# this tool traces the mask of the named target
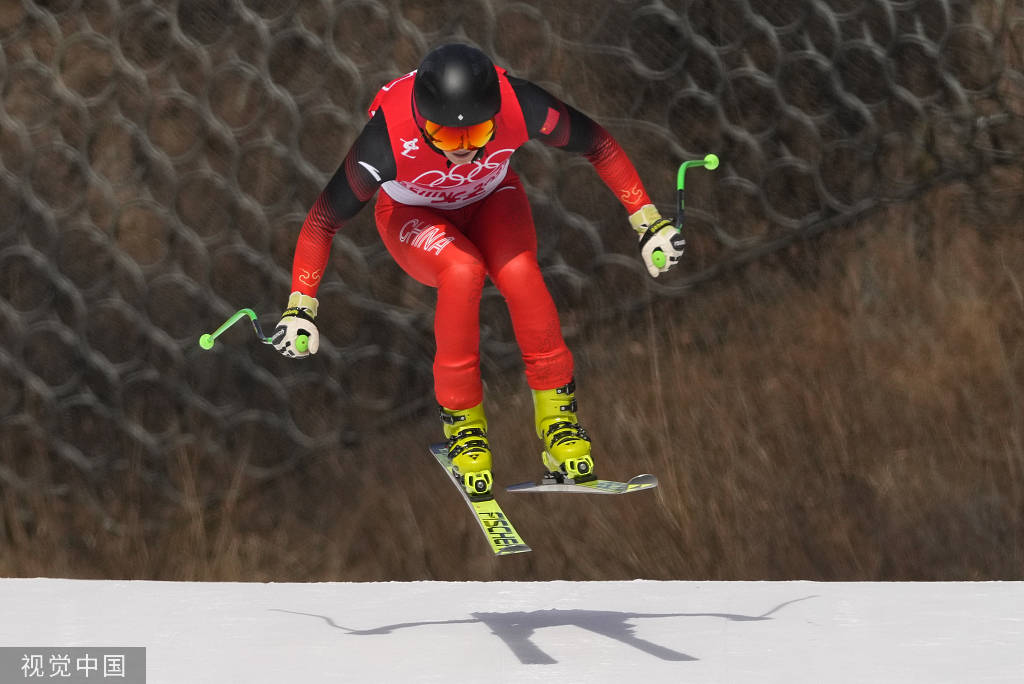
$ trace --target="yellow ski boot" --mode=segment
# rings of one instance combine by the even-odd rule
[[[576,415],[577,406],[574,381],[570,381],[566,386],[550,390],[533,390],[536,428],[537,434],[544,442],[545,449],[542,453],[542,460],[548,471],[555,475],[557,479],[568,478],[576,482],[584,482],[596,479],[589,436],[579,422]]]
[[[482,403],[469,409],[453,410],[441,407],[440,412],[445,436],[448,440],[448,453],[456,474],[470,498],[489,498],[493,481],[491,472],[492,456],[487,439],[487,423]]]

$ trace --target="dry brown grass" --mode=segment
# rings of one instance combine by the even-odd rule
[[[184,446],[165,469],[178,498],[161,495],[141,480],[137,459],[110,478],[87,507],[74,508],[38,484],[89,487],[44,471],[48,458],[26,454],[10,465],[35,486],[0,492],[0,575],[257,581],[464,579],[702,579],[938,580],[1024,579],[1024,247],[1019,216],[1004,226],[980,225],[963,208],[972,199],[964,188],[951,188],[874,215],[856,227],[818,239],[724,277],[676,301],[662,301],[575,344],[581,416],[595,439],[599,470],[609,478],[653,471],[662,483],[655,493],[618,497],[503,495],[501,501],[535,552],[512,558],[491,559],[469,515],[424,449],[438,434],[433,416],[422,416],[355,449],[308,462],[284,476],[257,481],[244,476],[245,461],[213,461]],[[539,466],[526,384],[516,373],[489,379],[488,399],[499,486],[535,477]]]

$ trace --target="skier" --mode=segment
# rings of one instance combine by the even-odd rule
[[[318,351],[317,294],[334,234],[381,189],[375,208],[376,227],[389,253],[409,276],[438,290],[434,324],[436,347],[433,373],[443,430],[456,474],[469,494],[490,493],[492,457],[487,438],[479,355],[479,306],[485,275],[490,277],[506,301],[534,400],[536,433],[543,442],[542,461],[548,470],[582,482],[595,477],[589,437],[577,418],[573,358],[562,336],[558,314],[538,267],[535,229],[525,190],[508,161],[515,150],[531,138],[586,157],[626,209],[632,228],[638,233],[642,257],[653,278],[672,267],[682,254],[684,242],[672,222],[661,217],[622,148],[600,125],[531,82],[511,76],[477,48],[451,43],[428,52],[418,69],[383,86],[369,107],[369,120],[309,212],[300,231],[294,257],[290,298],[273,336],[274,346],[288,357],[305,357]],[[308,349],[296,349],[297,336],[308,335]]]

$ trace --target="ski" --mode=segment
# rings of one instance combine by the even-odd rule
[[[540,483],[524,482],[506,487],[507,492],[554,492],[608,494],[614,495],[631,493],[657,487],[658,483],[657,479],[654,475],[646,474],[638,475],[626,482],[599,479],[577,483],[570,479],[547,473]]]
[[[507,555],[532,551],[517,532],[492,495],[482,498],[470,497],[463,487],[453,475],[451,462],[448,458],[448,452],[446,443],[438,443],[430,445],[430,452],[445,470],[449,479],[456,487],[467,504],[476,516],[477,521],[496,556]]]

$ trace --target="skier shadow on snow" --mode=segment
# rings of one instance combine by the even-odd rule
[[[756,616],[722,613],[633,613],[612,611],[568,610],[551,609],[528,612],[475,612],[467,620],[426,621],[392,624],[370,629],[356,630],[337,624],[331,617],[278,609],[271,609],[280,612],[323,619],[331,627],[359,636],[385,635],[400,629],[457,624],[483,624],[506,643],[522,664],[554,664],[558,662],[534,643],[532,637],[536,631],[548,627],[575,626],[615,640],[666,661],[687,662],[699,659],[635,636],[636,628],[632,621],[643,618],[711,617],[738,622],[772,621],[771,616],[787,606],[816,597],[808,596],[783,603],[761,615]]]

